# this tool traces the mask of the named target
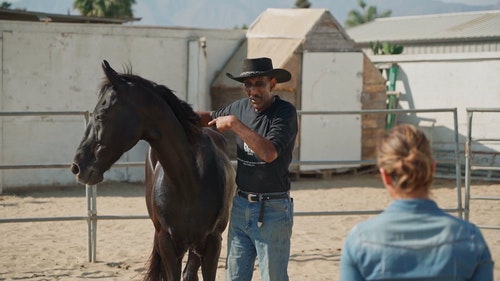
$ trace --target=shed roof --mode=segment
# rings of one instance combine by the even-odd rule
[[[249,28],[247,34],[247,38],[285,38],[304,39],[318,20],[328,10],[322,9],[275,9],[269,8],[259,15]]]
[[[247,40],[237,51],[221,72],[224,73],[228,72],[238,74],[241,69],[241,62],[243,58],[266,57],[270,57],[273,61],[273,67],[286,67],[286,65],[294,53],[305,50],[316,51],[349,50],[354,49],[354,43],[329,11],[325,9],[300,9],[296,8],[286,9],[279,9],[269,8],[259,15],[251,25],[247,32]],[[221,75],[214,80],[214,85],[229,85],[234,84],[225,77],[225,75]]]
[[[248,47],[247,50],[247,57],[260,57],[265,56],[273,58],[274,67],[283,67],[289,55],[293,53],[300,45],[309,31],[317,20],[326,11],[322,9],[268,9],[259,15],[251,25],[247,32]]]
[[[347,29],[346,31],[353,40],[357,43],[365,43],[377,41],[403,42],[422,41],[442,41],[465,40],[469,41],[488,40],[495,38],[500,38],[500,10],[493,11],[469,12],[463,13],[441,14],[418,16],[379,18],[369,23]]]

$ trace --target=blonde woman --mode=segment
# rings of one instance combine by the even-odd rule
[[[383,183],[393,201],[381,214],[354,227],[346,238],[340,261],[340,281],[377,280],[462,280],[493,281],[493,261],[487,245],[480,231],[475,225],[448,214],[441,210],[434,201],[430,199],[430,191],[433,180],[435,165],[430,144],[423,132],[411,125],[399,125],[390,130],[380,141],[377,148],[377,162]]]

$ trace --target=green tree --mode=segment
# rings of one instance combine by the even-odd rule
[[[295,8],[309,8],[311,7],[311,3],[307,0],[296,0],[295,4]]]
[[[389,17],[393,11],[387,10],[379,14],[375,6],[367,6],[364,0],[358,0],[358,4],[361,9],[361,11],[356,10],[352,10],[348,13],[348,17],[344,24],[346,28],[347,27],[351,27],[359,25],[375,20],[376,18]]]
[[[241,24],[243,25],[240,27],[237,25],[236,25],[232,28],[236,30],[237,29],[247,30],[248,28],[249,27],[245,24]]]
[[[8,2],[4,1],[0,4],[0,8],[3,9],[9,9],[12,4]]]
[[[395,44],[393,44],[389,42],[381,42],[377,41],[375,42],[370,42],[369,45],[370,49],[372,50],[374,55],[390,55],[401,54],[405,48],[401,45]]]
[[[118,18],[129,18],[133,17],[132,5],[137,2],[134,0],[74,0],[73,5],[74,8],[80,11],[83,16],[99,17]]]

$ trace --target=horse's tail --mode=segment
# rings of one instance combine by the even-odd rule
[[[144,279],[144,281],[158,281],[163,280],[163,270],[161,257],[159,253],[157,252],[155,248],[153,248],[150,258],[148,262],[148,268],[147,273]]]

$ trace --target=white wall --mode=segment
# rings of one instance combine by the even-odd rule
[[[209,109],[209,85],[218,72],[245,38],[245,32],[241,30],[212,30],[84,24],[72,24],[0,21],[0,51],[3,55],[0,61],[1,72],[0,87],[0,112],[49,111],[92,111],[96,101],[98,87],[104,75],[100,64],[104,58],[118,71],[123,71],[125,66],[131,65],[133,73],[169,87],[182,99],[195,102],[194,109]],[[83,136],[84,120],[81,116],[72,117],[52,116],[40,117],[31,116],[27,117],[0,117],[0,165],[53,164],[71,163],[75,150]],[[61,185],[72,184],[76,181],[68,169],[50,169],[32,170],[0,170],[0,189],[36,185]],[[106,180],[143,181],[143,168],[114,168],[104,176]],[[147,145],[142,142],[123,157],[123,161],[143,161]],[[191,97],[196,91],[202,98]]]
[[[467,130],[467,108],[500,108],[500,52],[492,53],[467,53],[428,55],[404,55],[382,56],[370,56],[371,60],[377,64],[395,62],[400,66],[395,90],[401,92],[400,106],[405,109],[448,108],[457,108],[458,115],[460,151],[463,151]],[[426,128],[431,137],[435,148],[445,150],[452,150],[453,137],[449,134],[453,129],[453,115],[448,113],[420,113],[407,116],[399,117],[400,121],[416,123]],[[473,120],[473,138],[500,138],[500,113],[475,114]],[[474,150],[483,152],[500,151],[500,146],[493,142],[475,146]]]

